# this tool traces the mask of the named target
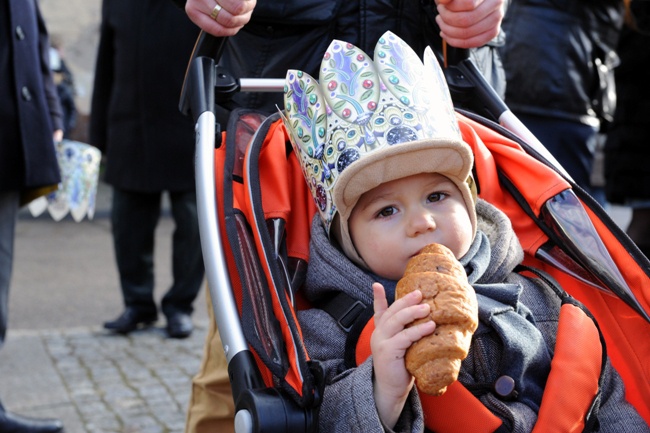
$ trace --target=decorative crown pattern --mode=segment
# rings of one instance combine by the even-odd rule
[[[298,70],[288,70],[284,92],[285,110],[283,120],[328,234],[337,209],[332,199],[332,192],[341,173],[353,163],[368,154],[387,147],[429,138],[448,138],[460,140],[461,136],[444,76],[433,53],[427,47],[423,62],[407,44],[391,32],[386,32],[377,43],[373,62],[362,50],[350,43],[334,40],[327,49],[321,64],[319,82],[306,73]]]

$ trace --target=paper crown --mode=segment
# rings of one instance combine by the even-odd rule
[[[334,191],[341,174],[352,165],[371,154],[381,152],[398,144],[433,139],[457,143],[462,141],[446,82],[436,58],[429,48],[425,51],[424,63],[407,44],[391,32],[386,32],[379,40],[375,49],[374,62],[361,50],[350,43],[334,40],[326,51],[321,64],[319,82],[306,73],[298,70],[288,70],[284,92],[285,111],[283,115],[284,122],[328,234],[333,220],[342,204],[335,202]]]

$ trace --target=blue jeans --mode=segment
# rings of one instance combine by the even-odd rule
[[[114,246],[124,303],[127,308],[133,308],[145,314],[156,314],[157,310],[154,299],[154,248],[155,230],[160,217],[162,193],[144,193],[121,190],[114,188],[111,217]],[[161,311],[168,317],[177,312],[189,314],[193,312],[193,303],[200,290],[204,275],[204,267],[200,242],[195,192],[169,192],[172,215],[175,225],[172,241],[172,267],[173,283],[162,299]]]
[[[18,191],[12,191],[8,192],[0,191],[0,348],[3,344],[6,335],[8,315],[8,298],[13,262],[14,242],[16,221],[18,212],[20,195]]]

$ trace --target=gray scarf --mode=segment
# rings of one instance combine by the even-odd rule
[[[505,350],[501,351],[501,363],[499,373],[513,378],[518,388],[519,395],[518,400],[528,405],[538,411],[550,367],[551,358],[541,332],[536,326],[531,312],[520,300],[523,288],[519,283],[479,283],[490,263],[491,251],[489,240],[484,233],[479,231],[469,251],[461,260],[468,274],[468,280],[476,292],[478,301],[480,325],[476,335],[492,330],[499,338]]]

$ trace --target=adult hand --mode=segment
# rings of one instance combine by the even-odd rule
[[[186,13],[193,22],[203,30],[215,36],[231,36],[237,33],[250,20],[252,12],[256,4],[256,0],[213,0],[187,0],[185,7]]]
[[[59,129],[58,129],[54,131],[53,136],[53,141],[56,143],[62,142],[64,134],[63,130]]]
[[[504,0],[436,0],[438,13],[436,20],[441,30],[440,35],[450,45],[459,48],[472,48],[482,46],[498,35],[504,14]]]

